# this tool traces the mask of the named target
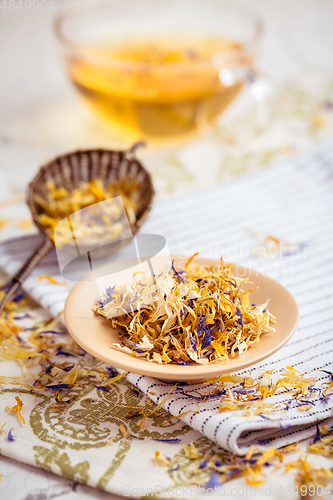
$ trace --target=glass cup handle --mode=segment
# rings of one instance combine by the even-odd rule
[[[276,92],[275,85],[268,75],[256,71],[251,69],[247,69],[244,76],[247,83],[250,89],[251,94],[255,103],[259,104],[259,112],[266,115],[261,117],[266,126],[268,121],[269,123],[272,118],[273,112],[273,99]]]
[[[274,84],[270,77],[251,68],[241,67],[227,68],[220,69],[219,78],[222,84],[226,87],[232,86],[240,82],[244,82],[243,87],[236,99],[219,117],[212,131],[215,138],[223,142],[232,143],[247,142],[267,129],[272,121],[274,105],[273,106],[276,89]]]

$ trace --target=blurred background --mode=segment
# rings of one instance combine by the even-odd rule
[[[332,29],[333,5],[330,0],[269,0],[232,1],[232,8],[246,9],[263,22],[263,34],[252,54],[245,54],[252,61],[247,65],[255,69],[267,84],[263,91],[265,111],[264,117],[254,117],[253,111],[260,107],[244,108],[243,116],[238,115],[237,120],[210,127],[208,131],[180,144],[141,149],[138,154],[151,171],[158,196],[163,197],[211,185],[233,176],[257,169],[282,157],[295,154],[333,136],[333,33]],[[125,149],[133,142],[132,137],[117,136],[105,129],[101,121],[83,103],[69,79],[65,66],[62,47],[54,32],[53,22],[56,14],[76,3],[68,0],[25,1],[21,10],[18,0],[6,1],[0,7],[0,63],[2,70],[0,85],[1,112],[0,117],[0,197],[5,200],[13,196],[23,197],[27,183],[42,163],[56,155],[79,148],[98,147]],[[119,3],[125,11],[128,5],[128,20],[134,4],[139,11],[143,2],[129,0]],[[4,220],[10,208],[10,218],[14,220],[16,207],[3,207],[0,215]],[[169,3],[160,0],[155,6],[162,12]],[[5,237],[9,227],[7,223],[0,236]],[[20,208],[20,218],[25,209],[22,204]],[[30,231],[28,221],[24,230]]]

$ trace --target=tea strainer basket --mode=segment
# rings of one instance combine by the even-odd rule
[[[43,209],[35,200],[35,194],[47,201],[48,189],[46,183],[50,180],[56,188],[65,187],[70,193],[83,182],[87,182],[99,178],[107,188],[111,182],[125,180],[137,183],[139,191],[139,202],[136,212],[136,220],[131,226],[131,231],[133,236],[137,233],[148,216],[154,197],[154,191],[151,176],[134,154],[136,149],[144,144],[141,140],[126,151],[99,149],[79,150],[57,157],[43,166],[41,168],[29,185],[26,200],[31,212],[34,222],[44,237],[43,241],[15,275],[0,287],[0,290],[6,290],[6,294],[0,304],[0,315],[6,304],[15,294],[25,280],[46,255],[55,247],[48,231],[39,223],[39,215],[43,213]],[[112,251],[116,253],[128,240],[120,240],[113,246]]]

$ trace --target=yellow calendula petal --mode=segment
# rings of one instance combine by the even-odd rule
[[[40,275],[38,278],[39,281],[45,280],[53,284],[61,285],[65,285],[66,287],[67,283],[66,282],[62,282],[57,280],[51,276],[49,275]]]
[[[219,412],[221,412],[240,409],[242,408],[242,406],[236,403],[229,402],[231,403],[225,403],[219,408]]]
[[[258,459],[257,464],[261,466],[262,465],[269,461],[270,459],[274,457],[278,457],[282,462],[283,458],[283,454],[276,449],[272,447],[264,453],[260,459]]]
[[[283,447],[281,451],[285,454],[288,453],[293,453],[298,447],[298,442],[295,443],[284,447]]]
[[[333,472],[329,469],[322,467],[317,467],[316,465],[312,464],[305,457],[301,457],[295,462],[295,467],[297,471],[296,480],[299,486],[314,486],[315,488],[319,486],[326,486],[333,478]]]
[[[128,371],[126,371],[114,377],[107,380],[103,385],[105,387],[109,386],[110,385],[119,380],[128,374]]]
[[[17,345],[7,342],[3,342],[0,346],[0,357],[4,359],[14,360],[19,359],[27,359],[33,357],[38,357],[42,358],[43,354],[30,350],[25,349]]]
[[[114,442],[115,437],[116,439],[116,435],[112,437],[107,441],[105,445],[107,446],[111,446]]]
[[[166,362],[169,363],[171,362],[171,360],[167,354],[168,344],[165,344],[163,348],[162,355]]]
[[[249,460],[250,460],[255,450],[255,449],[254,445],[251,445],[245,456],[246,459]]]
[[[119,429],[123,435],[123,437],[127,439],[129,436],[127,429],[125,428],[123,424],[122,423],[119,427]]]
[[[62,381],[63,384],[74,384],[77,378],[78,374],[78,367],[76,364],[68,373],[68,375]]]
[[[194,254],[187,260],[187,261],[185,265],[185,271],[187,271],[189,266],[193,260],[194,260],[197,255],[199,255],[199,252],[198,252]]]
[[[170,464],[170,458],[167,457],[160,452],[158,451],[155,452],[154,460],[155,464],[161,466],[169,466]]]
[[[22,422],[24,424],[25,424],[25,420],[21,414],[21,411],[20,411],[24,404],[18,396],[15,397],[15,398],[17,402],[18,403],[11,408],[7,405],[6,408],[8,411],[17,413],[18,417]]]
[[[199,452],[195,447],[192,441],[190,445],[183,445],[184,450],[187,457],[192,460],[197,459],[200,457],[200,453]]]
[[[246,480],[249,485],[253,486],[257,486],[265,483],[265,481],[263,480],[251,479],[247,474],[246,476]]]

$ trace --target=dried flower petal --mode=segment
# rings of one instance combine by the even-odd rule
[[[24,424],[25,424],[25,420],[21,414],[21,412],[20,411],[24,404],[18,396],[15,397],[15,398],[17,402],[18,403],[11,408],[7,405],[6,408],[9,411],[16,412],[19,418],[22,422]]]
[[[163,271],[157,275],[147,278],[142,274],[134,276],[130,284],[113,288],[110,294],[107,289],[101,301],[93,309],[96,314],[108,319],[112,327],[118,330],[118,336],[123,344],[116,343],[112,346],[136,357],[145,357],[148,361],[163,364],[173,363],[187,364],[192,361],[202,364],[219,361],[225,362],[231,357],[241,356],[252,345],[260,340],[260,336],[266,332],[276,332],[272,326],[275,320],[273,315],[267,310],[267,303],[254,307],[249,305],[248,296],[249,289],[245,291],[240,287],[247,281],[231,274],[232,264],[227,264],[222,261],[220,265],[208,267],[195,264],[195,253],[187,262],[184,269],[176,269],[173,264],[169,272]],[[246,383],[250,384],[253,379],[247,377]]]
[[[190,445],[183,445],[184,450],[187,457],[192,460],[197,459],[200,457],[200,453],[199,452],[195,447],[192,441]]]
[[[161,466],[169,466],[170,464],[170,458],[167,457],[160,452],[158,451],[155,452],[154,460],[155,464]]]

